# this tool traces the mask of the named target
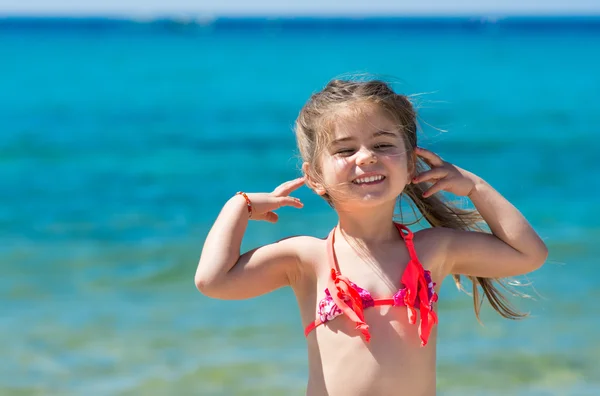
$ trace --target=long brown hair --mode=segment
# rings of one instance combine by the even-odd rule
[[[295,125],[296,138],[302,160],[310,165],[308,172],[313,179],[319,179],[319,156],[327,144],[335,117],[340,111],[360,107],[360,103],[379,105],[396,122],[403,134],[405,146],[411,154],[417,146],[417,114],[411,102],[407,96],[395,93],[388,83],[375,79],[363,81],[343,80],[336,79],[329,82],[323,90],[312,95],[300,112]],[[421,195],[428,186],[422,183],[406,185],[404,192],[412,205],[432,227],[444,227],[463,230],[486,231],[480,226],[484,220],[476,210],[465,210],[444,199],[441,194],[435,194],[425,199]],[[504,318],[519,319],[528,316],[514,309],[496,285],[508,290],[506,284],[500,279],[467,276],[472,284],[472,293],[476,318],[480,319],[480,310],[485,297],[493,308]],[[425,162],[415,160],[418,173],[426,169]],[[463,290],[460,275],[452,274],[453,278],[459,289]],[[330,198],[324,193],[324,198],[332,205]],[[483,295],[480,295],[479,287],[483,290]]]

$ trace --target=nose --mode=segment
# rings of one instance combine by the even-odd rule
[[[362,148],[357,154],[357,165],[364,165],[373,164],[377,162],[377,157],[373,151],[366,149]]]

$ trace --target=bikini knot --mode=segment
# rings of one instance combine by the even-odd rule
[[[337,278],[337,271],[335,269],[331,269],[331,279],[335,281]]]
[[[367,343],[370,339],[369,328],[364,319],[364,309],[361,296],[352,286],[349,280],[344,276],[332,269],[332,275],[328,289],[331,296],[338,308],[351,320],[355,323],[356,329],[360,331]]]

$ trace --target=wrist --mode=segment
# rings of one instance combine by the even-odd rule
[[[253,208],[252,203],[250,199],[247,194],[241,191],[239,191],[234,195],[243,197],[245,204],[246,202],[246,207],[248,215],[248,218],[251,218],[253,213]]]
[[[244,196],[236,193],[236,194],[229,198],[226,204],[226,207],[230,208],[241,216],[245,214],[245,217],[250,218],[249,213],[248,204]]]
[[[467,195],[470,198],[478,194],[481,190],[486,184],[486,182],[481,178],[477,176],[473,175],[473,186],[471,190]]]

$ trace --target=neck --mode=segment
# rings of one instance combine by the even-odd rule
[[[393,218],[394,205],[386,205],[386,207],[377,207],[365,209],[338,211],[339,221],[338,227],[339,231],[344,238],[361,242],[365,245],[380,244],[396,240],[399,236],[398,231],[394,225]]]

